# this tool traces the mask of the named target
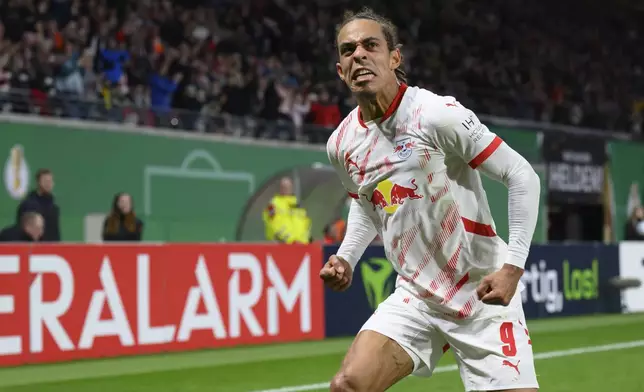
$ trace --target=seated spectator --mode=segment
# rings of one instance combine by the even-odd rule
[[[10,226],[5,228],[0,231],[0,242],[37,242],[42,238],[44,231],[44,219],[38,212],[25,212],[22,216],[19,224]]]
[[[132,199],[130,195],[126,193],[118,193],[114,197],[110,214],[105,218],[103,229],[103,241],[141,241],[142,238],[143,224],[141,220],[137,218],[132,205]]]

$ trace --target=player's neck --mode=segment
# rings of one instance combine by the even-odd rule
[[[386,86],[374,96],[370,97],[356,97],[356,100],[360,109],[362,120],[365,122],[371,121],[377,118],[383,117],[388,108],[390,107],[395,98],[398,93],[400,86],[398,83],[391,83]]]

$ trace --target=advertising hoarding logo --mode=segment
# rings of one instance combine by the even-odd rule
[[[395,274],[392,264],[385,258],[378,258],[374,257],[360,262],[360,268],[365,291],[370,307],[375,310],[379,304],[383,302],[394,290],[395,282]]]
[[[208,245],[173,245],[155,246],[18,246],[4,247],[0,262],[0,366],[148,353],[308,339],[320,339],[324,336],[322,287],[318,284],[317,267],[321,261],[320,246]]]
[[[25,156],[23,148],[21,145],[14,145],[11,149],[4,168],[4,179],[5,187],[8,193],[13,199],[18,200],[22,199],[28,191],[29,183],[29,168]]]
[[[548,263],[543,259],[536,263],[532,263],[526,269],[521,279],[526,286],[526,290],[521,293],[524,304],[530,300],[538,304],[544,304],[545,310],[551,314],[564,312],[564,305],[575,301],[596,300],[599,296],[599,263],[597,259],[592,260],[588,268],[574,268],[568,260],[564,260],[561,264],[561,268],[548,268]]]

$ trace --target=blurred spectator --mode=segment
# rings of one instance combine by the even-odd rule
[[[173,95],[178,85],[183,78],[183,74],[179,71],[173,75],[169,75],[170,68],[177,55],[177,51],[168,51],[168,54],[162,62],[159,68],[149,76],[150,100],[152,109],[157,118],[157,122],[162,126],[169,126],[169,115],[171,111],[171,106]]]
[[[36,175],[37,188],[30,192],[18,206],[16,221],[17,226],[22,220],[24,214],[28,212],[37,212],[44,220],[44,232],[40,241],[53,242],[61,241],[59,216],[60,218],[60,210],[55,201],[53,193],[54,183],[53,173],[48,169],[39,169]]]
[[[195,0],[153,2],[137,0],[111,2],[106,0],[8,0],[0,2],[0,107],[20,113],[94,118],[205,131],[239,133],[254,124],[250,117],[259,116],[265,122],[249,132],[258,137],[302,138],[310,130],[333,128],[356,104],[336,77],[335,25],[344,10],[355,6],[346,0],[301,2],[291,0],[241,1],[236,2]],[[627,2],[606,6],[590,6],[585,1],[526,0],[519,3],[502,0],[408,1],[403,8],[396,3],[366,0],[363,5],[371,5],[397,22],[410,83],[454,96],[478,113],[604,129],[628,131],[640,135],[643,121],[644,77],[642,11],[630,8]],[[71,105],[78,95],[92,101],[103,100],[103,105]]]
[[[638,206],[633,209],[632,215],[625,225],[624,240],[631,241],[644,241],[644,207]]]
[[[333,222],[329,224],[324,227],[324,244],[339,244],[343,241],[346,231],[346,222],[342,219],[338,219]]]
[[[81,56],[80,48],[73,44],[68,42],[66,45],[64,54],[58,55],[57,61],[59,68],[55,80],[55,85],[58,95],[62,102],[64,107],[64,115],[76,118],[84,117],[80,110],[81,106],[79,104],[84,95],[85,85],[81,67],[83,63]]]
[[[332,102],[329,92],[326,90],[322,90],[317,100],[315,96],[311,105],[311,111],[312,123],[319,126],[330,128],[334,128],[338,126],[342,118],[339,107],[336,103]]]
[[[266,240],[289,244],[296,243],[309,243],[311,240],[311,223],[305,209],[302,208],[293,192],[293,184],[291,178],[285,177],[280,180],[280,192],[272,198],[269,204],[263,212],[263,218],[265,226]]]
[[[302,91],[297,91],[295,95],[291,111],[291,118],[293,122],[295,128],[296,140],[302,140],[303,135],[302,128],[304,124],[304,120],[309,113],[311,109],[311,105],[310,101],[309,96]]]
[[[118,43],[116,37],[110,37],[106,48],[100,51],[98,71],[102,71],[105,80],[110,86],[115,86],[121,83],[121,80],[124,76],[123,69],[125,65],[130,58],[129,52],[127,50],[124,42]]]
[[[40,240],[44,231],[44,219],[38,212],[26,212],[21,218],[18,224],[4,228],[0,232],[0,242],[35,242]]]
[[[141,241],[142,238],[143,224],[141,220],[137,218],[133,208],[131,195],[125,193],[117,193],[114,197],[110,214],[105,218],[102,237],[104,241]]]

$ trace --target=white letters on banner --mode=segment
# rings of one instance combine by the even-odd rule
[[[311,296],[309,280],[310,272],[310,256],[307,254],[302,261],[294,279],[289,287],[284,280],[276,264],[271,255],[268,256],[267,273],[271,281],[272,285],[268,290],[267,298],[268,328],[269,335],[276,335],[279,331],[279,313],[278,300],[282,302],[289,313],[294,310],[297,299],[300,298],[300,330],[303,332],[310,332],[312,327],[311,308]]]
[[[151,316],[150,301],[150,259],[148,254],[139,254],[137,258],[137,309],[138,343],[142,345],[148,345],[170,343],[174,336],[176,328],[172,325],[159,326],[153,327],[150,321]]]
[[[241,334],[241,319],[243,318],[252,335],[261,337],[264,333],[261,326],[254,313],[253,308],[259,301],[263,293],[263,277],[262,268],[260,262],[253,254],[247,253],[234,253],[229,255],[228,262],[228,267],[234,271],[228,283],[230,303],[229,312],[229,329],[231,337],[239,337]],[[242,293],[240,285],[240,271],[247,270],[251,277],[251,289],[246,293]]]
[[[175,283],[173,273],[163,270],[171,263],[152,263],[154,257],[164,258],[145,252],[121,253],[117,252],[93,253],[90,265],[82,264],[84,254],[67,251],[56,254],[0,255],[0,282],[9,282],[0,295],[0,316],[15,328],[4,329],[0,335],[0,364],[25,363],[19,356],[40,355],[27,358],[27,362],[51,358],[66,351],[63,360],[104,355],[106,344],[101,338],[109,338],[110,355],[119,354],[118,348],[147,347],[140,352],[151,352],[149,346],[169,346],[173,351],[185,347],[215,347],[217,340],[233,339],[246,343],[271,341],[275,337],[286,340],[314,332],[321,338],[321,317],[314,318],[313,295],[321,296],[312,285],[312,254],[293,252],[298,256],[281,256],[279,252],[227,252],[226,261],[208,258],[208,253],[190,253],[190,257],[197,257],[196,264],[183,264],[184,272],[177,274],[176,286],[169,288],[166,279],[170,278],[169,285]],[[292,322],[287,325],[281,320],[286,313]],[[194,331],[206,331],[199,336],[195,337]],[[122,351],[128,354],[139,349]]]
[[[43,352],[44,326],[49,332],[60,349],[64,351],[73,350],[75,347],[67,332],[59,320],[70,308],[74,295],[74,277],[71,267],[65,259],[56,255],[31,255],[29,261],[30,272],[37,275],[30,287],[29,301],[30,349],[32,353]],[[54,302],[44,302],[43,295],[43,274],[56,274],[60,285],[60,295]]]
[[[226,338],[227,335],[213,287],[205,261],[205,259],[202,254],[199,258],[195,271],[195,275],[197,279],[198,285],[190,288],[183,314],[178,334],[177,340],[183,342],[188,341],[193,330],[212,329],[214,338],[221,339]],[[201,298],[204,302],[207,314],[198,314],[198,308]]]
[[[22,351],[22,340],[20,336],[0,336],[0,356],[5,355],[20,354]],[[16,274],[19,272],[20,264],[20,260],[18,256],[10,255],[0,255],[0,274]],[[0,314],[12,314],[15,310],[15,303],[13,295],[0,295]]]
[[[99,274],[102,290],[98,290],[94,291],[83,327],[79,344],[79,348],[86,349],[91,347],[95,337],[106,336],[118,336],[123,347],[135,345],[133,334],[126,314],[125,309],[116,281],[109,258],[106,256],[103,261]],[[113,319],[101,320],[101,313],[107,304]]]

